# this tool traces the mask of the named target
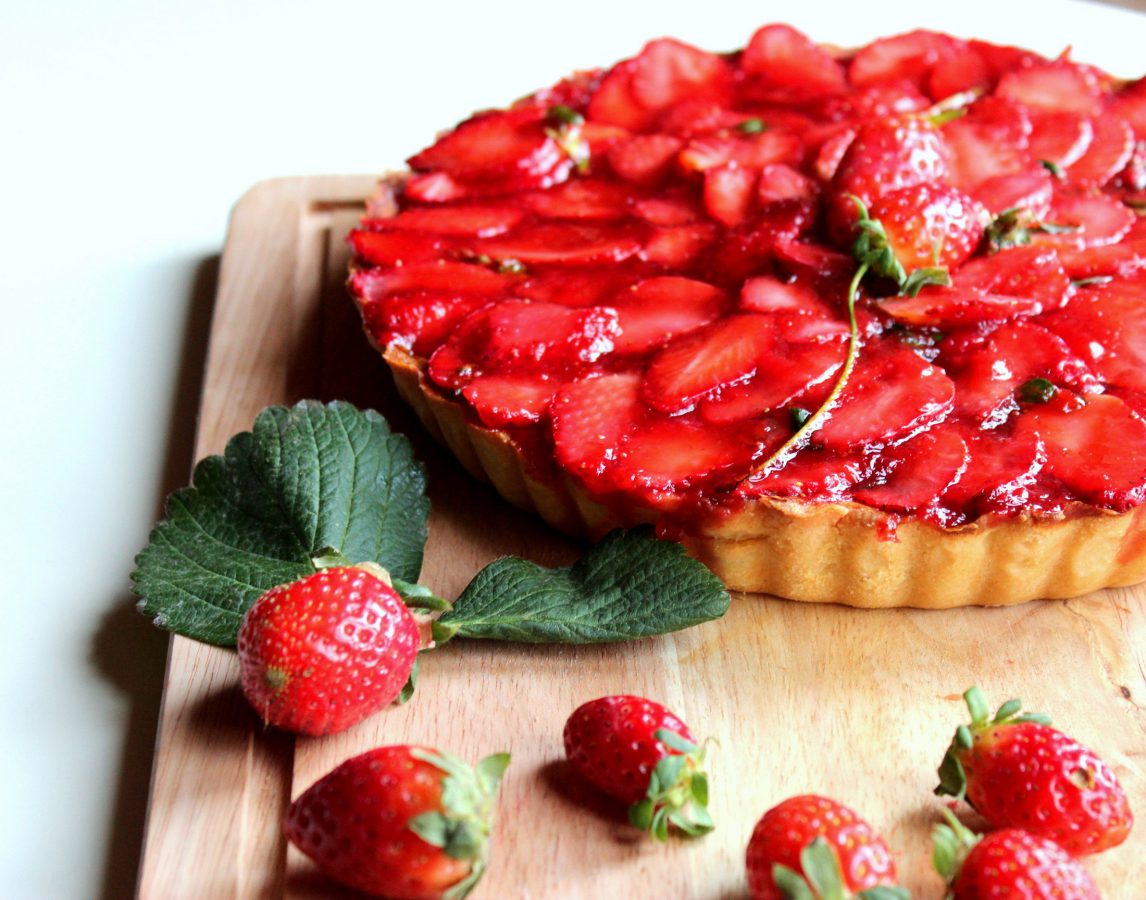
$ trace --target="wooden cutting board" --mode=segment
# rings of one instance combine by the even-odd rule
[[[474,898],[747,898],[742,856],[755,821],[771,805],[802,791],[829,794],[852,806],[886,834],[916,900],[942,896],[940,881],[929,869],[929,830],[939,818],[935,771],[956,725],[965,719],[961,691],[978,683],[994,705],[1016,695],[1106,756],[1146,820],[1146,590],[1138,588],[1105,591],[1067,602],[1032,603],[1009,609],[863,611],[738,594],[724,620],[665,637],[600,648],[534,647],[458,641],[424,658],[418,692],[411,705],[389,709],[338,737],[299,740],[263,729],[240,696],[235,654],[175,636],[171,641],[140,887],[145,900],[342,897],[282,837],[280,821],[288,801],[342,760],[376,746],[407,742],[438,746],[473,760],[500,749],[514,754],[502,792],[492,865]],[[344,399],[382,411],[428,466],[433,511],[422,581],[452,599],[485,562],[510,553],[551,565],[571,561],[583,549],[513,509],[461,472],[398,401],[384,365],[368,346],[343,286],[348,254],[344,239],[375,179],[349,176],[284,179],[258,184],[235,207],[223,261],[200,415],[196,457],[220,452],[231,434],[248,429],[261,408],[305,398]],[[564,766],[561,733],[566,716],[581,702],[609,693],[639,693],[661,701],[718,744],[711,752],[712,809],[719,827],[706,838],[655,844],[627,827],[622,810],[579,785]],[[1106,898],[1146,897],[1146,823],[1141,823],[1126,844],[1088,863]]]

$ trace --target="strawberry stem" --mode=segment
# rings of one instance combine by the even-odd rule
[[[826,400],[814,413],[807,417],[797,431],[764,461],[752,471],[750,477],[762,477],[782,468],[806,445],[812,434],[822,426],[841,395],[855,366],[859,348],[859,331],[855,309],[860,284],[869,269],[869,262],[863,262],[857,269],[848,288],[847,304],[850,332],[847,355],[842,370]]]

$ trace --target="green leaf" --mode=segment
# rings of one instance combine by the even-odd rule
[[[911,900],[910,893],[907,889],[897,886],[877,886],[862,891],[856,895],[856,900]]]
[[[223,645],[234,645],[243,612],[265,591],[316,571],[313,557],[339,553],[353,563],[375,561],[399,578],[414,582],[421,566],[429,507],[423,471],[405,438],[392,433],[381,415],[338,402],[304,401],[291,408],[271,407],[258,414],[252,430],[232,437],[223,455],[205,458],[195,468],[191,486],[174,493],[167,501],[166,518],[153,529],[148,546],[139,554],[132,577],[141,612],[153,617],[158,625],[196,639]]]
[[[435,640],[444,641],[455,635],[472,638],[529,642],[593,643],[629,640],[683,629],[724,615],[731,599],[722,584],[704,565],[686,556],[678,543],[656,540],[649,525],[626,531],[613,531],[571,567],[548,569],[518,558],[504,558],[487,565],[465,589],[450,611],[443,614],[434,625]]]
[[[415,691],[418,674],[419,660],[416,655],[413,665],[406,683],[399,693],[395,701],[396,705],[404,705],[412,698]]]
[[[672,749],[684,754],[692,753],[697,749],[696,745],[679,734],[666,728],[661,728],[654,731],[654,737],[659,741]]]
[[[435,595],[428,587],[415,583],[406,582],[401,579],[392,577],[391,580],[393,589],[400,595],[407,606],[412,609],[435,611],[443,611],[451,608],[449,602]]]
[[[801,869],[817,895],[825,900],[843,900],[843,891],[839,860],[833,850],[824,838],[819,837],[803,848],[800,854]]]
[[[802,876],[791,868],[779,863],[775,863],[772,870],[773,880],[786,900],[817,900],[811,888]]]
[[[445,847],[450,827],[450,822],[442,813],[433,811],[420,814],[410,819],[407,826],[424,841],[436,847]]]
[[[922,288],[929,285],[942,286],[950,286],[952,282],[948,270],[941,267],[926,267],[913,270],[904,282],[901,288],[901,293],[913,297],[917,296]]]
[[[750,118],[741,122],[737,125],[737,129],[742,133],[747,134],[757,134],[762,133],[767,130],[767,126],[763,119],[759,118]]]

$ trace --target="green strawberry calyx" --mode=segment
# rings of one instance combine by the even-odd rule
[[[672,751],[660,760],[651,774],[646,796],[629,808],[630,824],[647,832],[657,840],[667,840],[670,825],[692,838],[713,831],[714,824],[708,810],[708,779],[702,768],[706,747],[699,746],[668,729],[658,729],[653,736]]]
[[[786,900],[910,900],[910,893],[902,887],[881,885],[865,889],[852,895],[845,886],[839,858],[832,846],[822,837],[818,837],[802,849],[800,855],[800,867],[802,873],[780,863],[774,864],[772,873],[774,882]]]
[[[964,754],[972,748],[975,735],[990,728],[1028,722],[1050,725],[1050,718],[1042,713],[1022,712],[1022,703],[1016,699],[1011,699],[1003,703],[993,716],[984,696],[978,687],[972,686],[963,695],[971,715],[971,725],[962,724],[958,727],[938,771],[940,783],[934,792],[938,795],[949,795],[961,800],[965,798],[967,787],[967,780],[962,760]]]
[[[481,879],[487,864],[489,839],[493,826],[497,792],[510,758],[508,753],[497,753],[485,758],[473,767],[452,754],[415,748],[410,755],[434,766],[443,772],[441,799],[442,810],[423,813],[411,819],[407,826],[425,842],[440,849],[452,859],[473,861],[469,874],[450,888],[443,896],[443,900],[459,900],[467,895]]]
[[[982,837],[961,823],[947,807],[941,810],[947,824],[936,824],[932,832],[933,850],[932,862],[934,868],[948,885],[952,884],[968,855]]]

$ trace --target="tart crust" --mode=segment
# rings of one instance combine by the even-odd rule
[[[1146,522],[1141,507],[1121,513],[1077,503],[1062,517],[985,516],[968,525],[946,529],[918,519],[896,517],[858,503],[818,503],[765,497],[750,499],[734,512],[703,515],[683,534],[674,534],[693,556],[707,564],[731,590],[766,593],[806,602],[834,602],[864,608],[907,607],[938,609],[972,605],[1003,606],[1044,598],[1071,598],[1100,588],[1133,584],[1146,579]],[[539,516],[559,530],[574,536],[596,538],[613,529],[656,519],[654,510],[610,508],[595,501],[556,468],[542,473],[530,467],[508,433],[483,427],[426,382],[421,361],[399,346],[380,348],[404,400],[413,408],[429,432],[453,453],[472,476],[490,483],[509,503]]]

